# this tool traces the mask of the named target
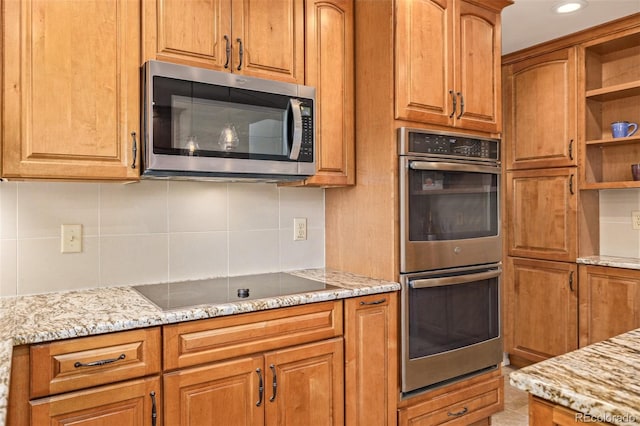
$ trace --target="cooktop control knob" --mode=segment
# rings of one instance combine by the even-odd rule
[[[241,298],[245,298],[249,297],[250,293],[250,290],[247,288],[239,288],[237,291],[237,296]]]

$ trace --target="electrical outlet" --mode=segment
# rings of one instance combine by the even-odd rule
[[[307,218],[294,218],[294,241],[307,240]]]
[[[68,225],[63,224],[61,227],[61,253],[78,253],[82,251],[82,225],[78,224]]]
[[[640,230],[640,211],[632,211],[632,216],[631,214],[632,220],[632,226],[634,230]]]

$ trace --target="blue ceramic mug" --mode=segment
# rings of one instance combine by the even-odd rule
[[[612,134],[613,138],[629,137],[636,133],[639,124],[626,121],[618,121],[611,124]],[[634,130],[630,130],[631,127]]]

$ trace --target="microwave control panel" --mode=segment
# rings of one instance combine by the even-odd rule
[[[405,155],[409,154],[416,155],[427,155],[485,160],[497,161],[499,158],[499,140],[495,139],[487,139],[478,137],[448,133],[434,133],[422,131],[411,130],[403,128],[401,130],[401,143],[400,154]]]
[[[313,162],[314,154],[314,138],[313,117],[312,110],[309,106],[301,105],[302,127],[302,139],[298,161],[303,162]]]

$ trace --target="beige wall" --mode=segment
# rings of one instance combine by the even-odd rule
[[[166,181],[145,181],[131,184],[0,182],[0,295],[32,294],[59,290],[170,281],[288,270],[324,266],[324,190],[311,188],[279,188],[274,184],[254,184]],[[60,224],[83,224],[83,252],[64,254],[60,252]],[[293,217],[307,217],[308,239],[304,241],[293,241]]]

